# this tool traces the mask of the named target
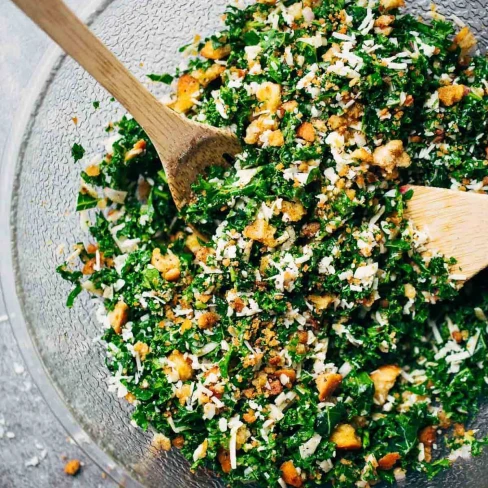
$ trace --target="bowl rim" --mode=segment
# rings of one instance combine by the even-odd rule
[[[7,318],[24,362],[34,382],[53,415],[84,454],[116,483],[127,488],[140,488],[144,487],[125,468],[121,466],[92,439],[80,425],[44,365],[35,342],[29,332],[20,297],[22,292],[17,277],[15,235],[13,220],[16,203],[16,191],[23,164],[24,152],[24,143],[29,137],[39,108],[42,104],[52,80],[67,56],[57,45],[52,45],[46,51],[38,65],[37,73],[32,80],[28,96],[21,105],[19,112],[14,118],[9,133],[9,141],[4,148],[2,162],[0,166],[0,225],[5,232],[0,233],[0,246],[2,250],[0,257],[0,294],[4,301]],[[80,11],[79,16],[88,26],[115,0],[91,0]]]

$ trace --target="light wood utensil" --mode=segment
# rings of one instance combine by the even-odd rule
[[[223,165],[227,163],[225,155],[233,156],[241,150],[237,137],[230,132],[190,121],[169,109],[138,81],[105,46],[75,15],[61,0],[11,0],[43,30],[68,54],[75,60],[120,102],[143,128],[153,143],[163,164],[173,198],[178,208],[184,207],[191,195],[191,185],[207,166],[218,164]]]
[[[461,281],[468,280],[488,265],[488,196],[476,193],[410,185],[403,190],[414,189],[413,198],[408,202],[406,216],[412,220],[420,230],[426,231],[430,239],[427,245],[428,249],[440,252],[447,257],[455,257],[458,263],[452,267],[451,272],[459,277]]]

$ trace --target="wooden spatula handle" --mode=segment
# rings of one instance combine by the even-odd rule
[[[170,158],[173,153],[182,150],[181,146],[184,134],[188,131],[188,126],[179,115],[175,113],[158,101],[123,65],[104,45],[75,15],[61,0],[11,0],[29,17],[118,100],[139,123],[145,130],[153,142],[158,145],[158,151],[162,157]]]

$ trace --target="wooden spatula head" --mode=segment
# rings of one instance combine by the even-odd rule
[[[407,204],[407,217],[412,220],[419,229],[426,232],[429,237],[427,248],[433,251],[438,251],[446,257],[454,257],[458,263],[452,267],[451,271],[461,281],[468,280],[488,265],[488,196],[483,194],[427,187],[413,186],[407,186],[414,191],[413,197]]]

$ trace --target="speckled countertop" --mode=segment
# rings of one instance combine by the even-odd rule
[[[18,488],[97,487],[112,488],[116,486],[81,450],[68,436],[50,410],[25,368],[5,311],[5,305],[0,294],[0,488]],[[0,85],[0,154],[4,154],[15,117],[29,88],[30,81],[46,51],[53,43],[42,33],[7,0],[1,0],[0,5],[0,64],[1,68]],[[78,475],[72,477],[64,474],[64,466],[67,459],[79,459],[83,465]],[[67,0],[68,4],[77,12],[87,3],[82,0]]]

